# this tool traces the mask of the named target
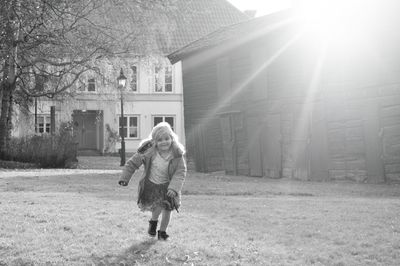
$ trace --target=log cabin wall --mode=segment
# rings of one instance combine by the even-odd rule
[[[208,172],[222,170],[224,169],[221,134],[219,120],[215,113],[215,107],[217,104],[217,70],[215,62],[211,61],[200,64],[195,67],[185,67],[189,64],[196,64],[196,62],[189,62],[183,61],[184,106],[184,114],[187,150],[187,156],[189,161],[194,161],[196,171],[203,172]]]
[[[276,133],[268,136],[281,143],[272,148],[282,155],[280,163],[271,163],[276,160],[266,148],[262,150],[262,157],[270,158],[270,162],[264,161],[263,172],[265,176],[271,176],[270,172],[281,168],[280,176],[305,180],[348,180],[377,183],[386,181],[391,182],[399,182],[400,144],[400,100],[399,63],[392,63],[390,74],[384,73],[366,54],[354,53],[350,56],[346,55],[333,54],[321,64],[322,68],[318,72],[318,50],[299,44],[289,49],[263,71],[262,82],[255,82],[256,92],[265,89],[267,96],[263,107],[257,110],[265,115],[265,128],[275,128]],[[259,138],[264,140],[264,147],[272,145],[267,136]],[[251,50],[259,56],[251,56],[259,61],[262,50]],[[317,73],[319,78],[315,78]]]
[[[242,100],[242,110],[247,128],[247,146],[261,148],[249,155],[249,174],[258,176],[261,171],[263,176],[272,177],[284,177],[305,180],[348,180],[375,183],[400,181],[400,98],[399,63],[392,64],[392,70],[389,76],[382,72],[365,54],[340,55],[334,54],[325,60],[322,68],[318,72],[319,59],[318,50],[299,42],[266,67],[250,86],[246,103]],[[264,43],[257,49],[248,49],[254,53],[249,55],[254,73],[260,65],[260,61],[268,61],[268,56],[259,56],[270,52],[265,52],[274,45]],[[259,164],[261,160],[261,170]]]
[[[220,95],[219,102],[224,102],[226,103],[221,107],[220,118],[221,126],[226,126],[227,120],[229,120],[230,134],[226,135],[234,140],[231,145],[228,141],[225,141],[224,149],[227,151],[224,155],[226,162],[234,168],[230,169],[225,166],[225,170],[229,173],[244,175],[249,175],[250,171],[249,162],[249,150],[250,150],[248,137],[246,129],[246,122],[248,118],[246,113],[244,113],[249,103],[249,89],[251,74],[251,58],[249,58],[246,50],[239,50],[234,53],[223,57],[228,63],[224,71],[230,72],[226,75],[219,75],[220,84],[228,84],[227,91],[228,96]],[[230,98],[230,100],[225,102],[226,96]],[[232,153],[228,153],[231,146],[232,148]],[[228,77],[229,81],[223,80]]]
[[[382,141],[382,157],[385,175],[385,181],[392,182],[400,182],[400,100],[399,102],[400,94],[400,85],[396,84],[380,88],[381,93],[388,94],[385,100],[383,100],[379,103],[378,116],[380,124],[379,131],[379,135]]]

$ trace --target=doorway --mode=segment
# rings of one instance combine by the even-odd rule
[[[103,118],[102,111],[90,110],[74,110],[72,117],[74,129],[74,133],[76,140],[78,144],[78,150],[96,150],[101,151],[101,140],[100,136],[102,132],[101,128]]]

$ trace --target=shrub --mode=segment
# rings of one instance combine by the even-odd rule
[[[105,145],[104,152],[107,153],[111,154],[116,153],[116,144],[119,139],[119,135],[117,131],[112,129],[110,125],[108,124],[105,125],[105,126],[107,134],[107,137]]]
[[[11,138],[7,152],[6,159],[21,162],[34,163],[43,168],[63,168],[67,167],[69,168],[73,167],[73,162],[77,162],[77,144],[73,136],[72,127],[70,123],[62,123],[57,133],[53,135],[48,134],[32,135],[19,138]]]

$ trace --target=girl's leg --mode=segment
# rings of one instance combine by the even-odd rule
[[[162,217],[160,227],[160,231],[164,231],[165,232],[169,224],[171,216],[171,211],[167,210],[164,210],[163,208],[162,213]]]
[[[162,208],[160,207],[158,207],[152,211],[152,216],[151,220],[153,221],[157,221],[162,211]]]
[[[158,218],[162,210],[162,208],[160,207],[152,211],[152,216],[150,221],[149,222],[148,234],[151,236],[155,236],[156,235],[158,220]]]

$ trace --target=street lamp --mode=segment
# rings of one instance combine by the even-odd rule
[[[120,89],[121,93],[121,121],[121,134],[120,132],[121,138],[121,144],[120,155],[121,159],[120,166],[124,166],[125,164],[125,140],[124,125],[124,121],[123,102],[123,90],[124,90],[127,78],[124,76],[122,68],[121,68],[119,77],[117,78],[118,88]]]

